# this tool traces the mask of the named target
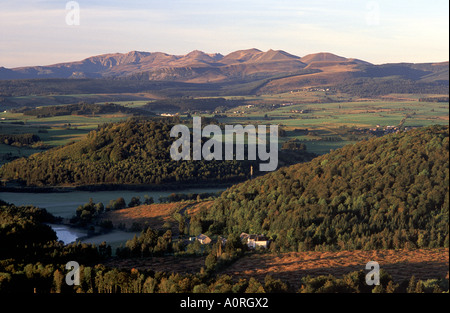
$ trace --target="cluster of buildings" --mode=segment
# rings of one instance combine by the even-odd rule
[[[165,117],[172,117],[180,115],[178,113],[174,114],[170,113],[163,113],[161,114],[160,115],[160,116]]]
[[[293,109],[289,112],[292,113],[296,113],[305,114],[310,112],[310,111],[306,109],[300,110],[295,110]]]
[[[243,243],[247,245],[249,249],[254,249],[258,248],[258,247],[267,249],[269,247],[270,241],[267,237],[263,235],[253,234],[241,233],[240,237],[243,242]],[[208,244],[212,243],[212,239],[208,236],[204,234],[200,234],[199,236],[193,237],[190,238],[191,242],[196,240],[205,245]],[[226,245],[226,239],[222,237],[218,237],[218,241],[222,241],[222,245]]]
[[[361,133],[370,133],[376,136],[382,136],[393,133],[398,133],[402,131],[407,131],[418,127],[416,126],[409,126],[400,128],[399,126],[391,126],[393,125],[384,126],[376,125],[376,127],[367,129],[365,128],[358,128],[355,130]]]
[[[291,90],[290,93],[293,94],[303,92],[326,92],[333,91],[329,88],[312,87],[310,88],[306,88],[295,90]]]
[[[276,108],[285,107],[296,105],[293,103],[282,103],[280,104],[272,104],[272,108]]]

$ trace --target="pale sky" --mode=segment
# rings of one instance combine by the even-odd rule
[[[386,0],[372,1],[350,0],[317,0],[313,1],[293,0],[146,0],[79,0],[79,25],[67,25],[66,16],[73,22],[76,11],[66,10],[67,0],[0,0],[0,65],[9,68],[22,66],[45,65],[80,60],[95,55],[120,52],[125,53],[133,50],[183,55],[193,50],[226,54],[236,50],[255,48],[265,51],[270,49],[282,50],[301,57],[310,53],[327,52],[350,58],[357,58],[377,64],[399,62],[411,62],[415,63],[449,61],[449,0]]]

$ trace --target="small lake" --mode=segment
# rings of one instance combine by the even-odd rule
[[[173,190],[157,191],[153,190],[143,191],[124,190],[104,191],[75,191],[65,192],[43,193],[0,192],[0,199],[6,202],[11,203],[17,206],[30,205],[37,207],[44,208],[50,213],[56,216],[64,218],[70,218],[75,215],[77,207],[86,203],[92,198],[94,203],[102,202],[105,206],[109,204],[110,200],[114,200],[120,197],[124,198],[126,203],[129,203],[132,197],[139,197],[143,202],[145,194],[153,198],[156,204],[160,197],[166,197],[173,193],[182,194],[217,193],[225,190],[225,187],[215,188],[195,188],[179,190]],[[113,249],[132,238],[137,233],[115,230],[109,233],[80,240],[81,242],[92,243],[97,245],[104,241],[111,245]],[[79,238],[86,236],[87,232],[82,229],[73,228],[66,225],[49,224],[56,232],[59,240],[63,241],[65,244],[76,241]]]
[[[94,244],[98,246],[103,242],[105,242],[111,246],[113,254],[115,253],[116,249],[122,245],[128,240],[132,239],[135,235],[139,235],[139,232],[127,232],[119,230],[114,230],[105,234],[98,235],[84,238],[87,234],[87,231],[65,225],[59,224],[48,224],[56,233],[58,240],[63,242],[65,244],[69,244],[78,241],[82,243],[89,243]]]
[[[124,190],[104,191],[80,191],[60,192],[40,193],[6,192],[0,192],[0,199],[6,202],[11,203],[17,206],[30,205],[41,208],[45,208],[48,212],[56,216],[66,218],[70,218],[75,215],[77,207],[89,202],[89,199],[92,198],[94,203],[102,202],[106,207],[111,200],[115,200],[120,197],[124,198],[126,203],[129,203],[132,197],[140,197],[142,203],[145,195],[152,197],[157,204],[159,197],[166,197],[173,193],[182,194],[214,193],[224,191],[225,187],[220,188],[197,188],[178,190],[173,190],[157,191],[153,190],[143,191]]]
[[[64,244],[68,244],[77,241],[77,239],[86,235],[87,233],[82,230],[70,227],[65,225],[53,224],[48,224],[56,233],[58,240],[62,241]]]

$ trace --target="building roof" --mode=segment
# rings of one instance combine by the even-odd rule
[[[203,240],[210,239],[209,237],[203,234],[201,234],[197,236],[198,241],[199,240]]]
[[[257,235],[255,239],[255,241],[268,241],[268,238],[263,235]]]
[[[250,235],[249,235],[248,239],[250,240],[259,241],[266,241],[269,239],[265,236],[263,235],[259,235],[254,234]]]

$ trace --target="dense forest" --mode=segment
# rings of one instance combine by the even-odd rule
[[[150,112],[146,110],[142,110],[133,108],[129,108],[119,105],[113,103],[99,104],[92,104],[81,102],[77,104],[64,105],[58,106],[47,106],[35,108],[29,108],[25,107],[20,109],[10,110],[14,113],[22,113],[28,116],[35,116],[39,118],[45,117],[49,117],[69,115],[84,115],[107,114],[122,113],[126,114],[141,115],[155,115]]]
[[[41,141],[40,137],[34,134],[28,133],[26,134],[0,134],[0,143],[8,145],[13,145],[21,147],[22,146],[32,146],[32,145]]]
[[[96,131],[89,133],[86,139],[25,158],[18,159],[1,167],[0,172],[1,179],[22,181],[28,185],[39,186],[113,184],[146,184],[151,185],[189,183],[218,182],[222,183],[238,181],[250,177],[250,165],[256,161],[173,161],[170,156],[170,147],[175,139],[170,137],[170,131],[173,125],[170,119],[148,120],[129,119],[127,122],[107,124],[102,126]],[[256,174],[258,168],[254,166]]]
[[[43,222],[51,221],[51,216],[45,210],[41,210],[33,207],[17,207],[0,202],[0,259],[9,258],[20,258],[26,255],[32,255],[37,253],[37,246],[56,240],[56,234],[50,227],[43,224]]]
[[[291,166],[229,188],[215,202],[211,210],[203,211],[193,222],[201,224],[204,233],[224,235],[243,232],[264,234],[272,238],[271,251],[282,251],[385,249],[449,247],[449,130],[448,126],[433,126],[385,136],[348,146],[317,158],[310,162]]]

